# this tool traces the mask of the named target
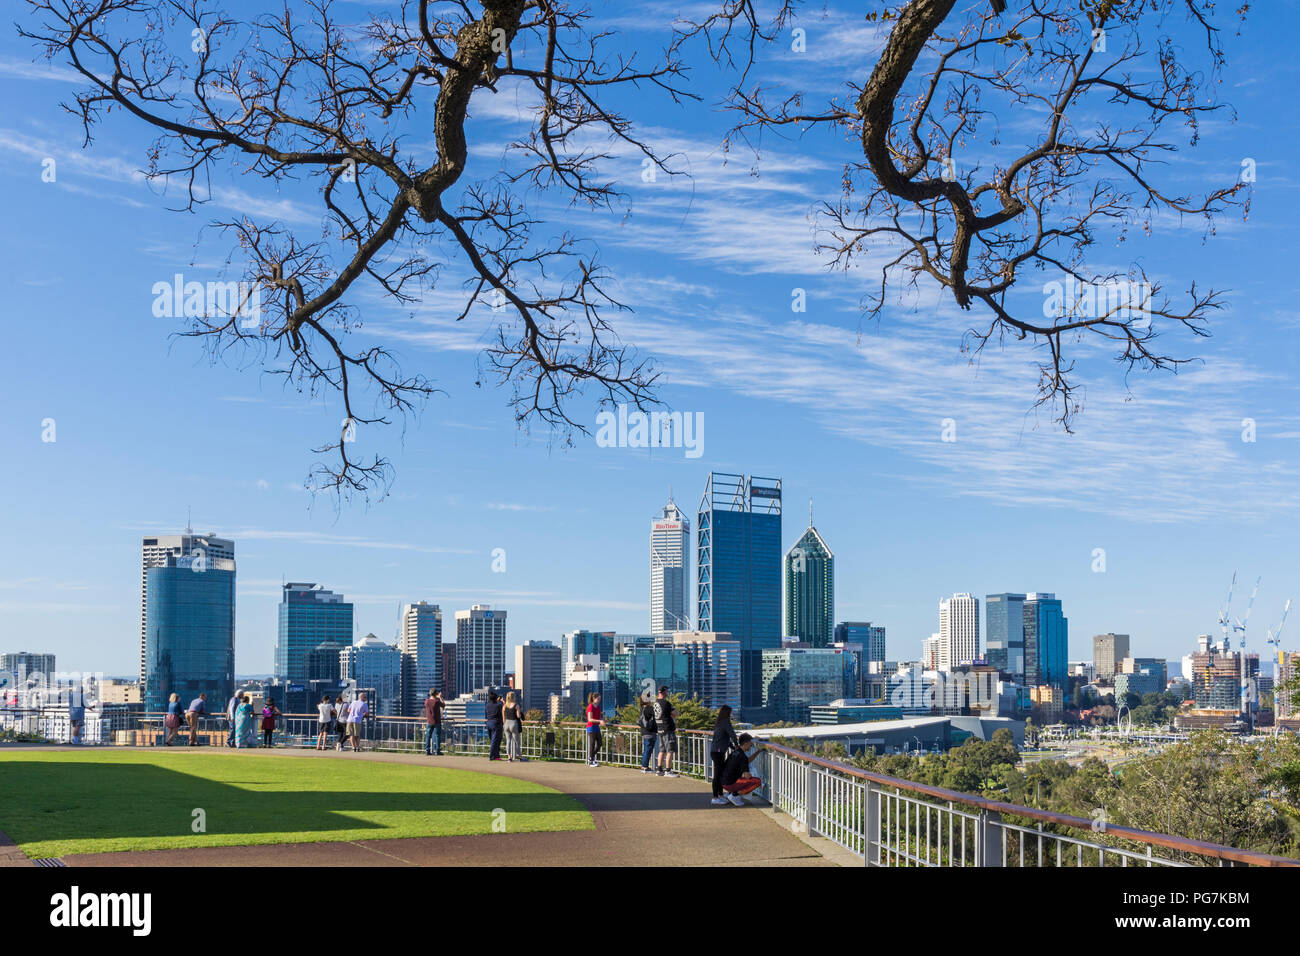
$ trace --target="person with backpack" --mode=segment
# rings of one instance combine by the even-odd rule
[[[728,705],[724,705],[719,708],[710,748],[713,771],[712,783],[713,797],[711,801],[712,805],[724,805],[728,802],[723,795],[722,782],[723,772],[729,752],[740,748],[739,743],[731,723],[732,708]]]
[[[641,771],[645,774],[655,773],[650,764],[651,759],[654,755],[658,741],[657,727],[654,714],[653,699],[649,698],[647,690],[647,697],[641,700],[641,708],[637,723],[641,731],[642,745],[642,752]]]
[[[658,738],[659,752],[657,760],[657,775],[674,778],[681,776],[672,769],[673,759],[678,750],[678,746],[675,720],[676,712],[669,697],[669,687],[661,686],[653,706]]]

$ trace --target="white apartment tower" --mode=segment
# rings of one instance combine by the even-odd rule
[[[962,592],[940,601],[940,624],[938,654],[938,670],[946,671],[977,659],[980,655],[979,600],[968,593]]]
[[[690,546],[690,520],[678,509],[671,496],[661,515],[652,519],[650,542],[650,582],[651,634],[664,635],[689,628],[687,599],[688,587],[688,557]]]
[[[420,601],[414,604],[405,604],[402,609],[399,648],[401,655],[401,715],[406,716],[418,716],[423,714],[423,701],[430,690],[442,686],[441,664],[442,614],[439,606]]]
[[[474,604],[469,610],[456,611],[457,646],[456,651],[457,688],[462,695],[483,687],[497,688],[504,684],[506,669],[506,610],[493,610],[489,605]]]
[[[184,534],[146,536],[142,538],[141,561],[139,677],[141,684],[145,682],[146,662],[146,578],[148,569],[164,565],[168,556],[182,557],[203,555],[207,567],[214,567],[210,562],[216,559],[234,561],[234,542],[229,539],[217,538],[215,534],[195,535],[188,527]]]

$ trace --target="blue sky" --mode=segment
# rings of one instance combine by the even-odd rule
[[[9,467],[0,469],[0,647],[56,652],[61,667],[132,674],[137,656],[139,536],[192,525],[237,539],[237,668],[243,674],[270,669],[280,580],[316,581],[356,601],[358,630],[392,639],[401,602],[428,599],[450,613],[478,601],[509,609],[511,640],[554,639],[574,628],[647,630],[647,527],[669,492],[693,515],[709,469],[783,478],[788,547],[805,529],[808,497],[815,498],[816,523],[837,555],[837,618],[885,624],[891,658],[912,659],[938,622],[938,599],[954,591],[1056,591],[1070,620],[1071,659],[1090,658],[1094,632],[1130,632],[1136,654],[1175,658],[1211,629],[1233,569],[1240,569],[1238,614],[1256,576],[1264,576],[1249,638],[1255,651],[1300,583],[1296,543],[1300,428],[1293,371],[1300,353],[1294,230],[1300,191],[1290,159],[1297,147],[1295,9],[1281,4],[1228,36],[1223,93],[1238,115],[1207,122],[1200,144],[1173,157],[1167,175],[1180,183],[1229,183],[1249,156],[1259,170],[1249,220],[1229,216],[1209,238],[1199,224],[1160,217],[1149,235],[1103,236],[1097,258],[1140,263],[1178,291],[1189,281],[1231,291],[1207,341],[1169,332],[1169,349],[1204,360],[1178,374],[1129,375],[1088,345],[1077,352],[1088,405],[1069,436],[1033,408],[1034,354],[1018,343],[988,349],[974,365],[959,352],[964,320],[926,286],[869,321],[859,311],[874,271],[832,272],[814,250],[812,212],[819,198],[832,197],[853,145],[831,137],[769,142],[760,163],[720,147],[730,119],[716,107],[726,88],[717,69],[696,69],[691,82],[704,99],[681,107],[644,94],[636,118],[660,150],[681,154],[692,176],[641,183],[638,158],[618,148],[606,169],[628,192],[616,213],[577,212],[548,196],[535,197],[553,232],[569,229],[593,242],[635,311],[615,321],[623,342],[656,361],[668,406],[705,415],[705,454],[609,447],[516,429],[504,392],[482,375],[478,355],[495,319],[485,307],[457,324],[462,266],[450,261],[437,289],[415,308],[395,306],[368,289],[353,295],[369,335],[444,388],[419,415],[388,429],[362,428],[356,447],[388,453],[397,471],[390,498],[336,506],[301,489],[316,447],[338,431],[338,403],[285,390],[250,355],[211,362],[195,341],[171,339],[175,321],[151,315],[151,285],[175,274],[216,279],[230,245],[204,224],[235,212],[315,231],[321,219],[314,190],[235,176],[215,179],[212,205],[197,215],[173,212],[177,191],[144,181],[148,131],[113,114],[83,150],[79,125],[57,105],[79,87],[62,67],[45,64],[11,29],[0,33],[0,138],[7,347],[0,351],[0,437]],[[837,4],[806,11],[807,53],[767,48],[758,67],[764,78],[826,91],[868,70],[880,37]],[[471,131],[471,177],[495,174],[526,98],[507,91],[479,106]],[[681,5],[650,3],[635,18],[595,5],[630,48],[658,46]],[[792,289],[807,289],[808,312],[791,313]],[[940,441],[943,419],[956,420],[958,441]],[[492,572],[492,549],[506,549],[506,572]],[[1245,417],[1256,420],[1257,442],[1240,440]],[[56,159],[56,182],[41,181],[44,158]],[[56,420],[57,441],[41,442],[45,418]],[[594,426],[596,407],[587,399],[576,416]],[[336,11],[362,18],[368,5],[342,3]],[[1106,549],[1106,572],[1093,572],[1094,548]]]

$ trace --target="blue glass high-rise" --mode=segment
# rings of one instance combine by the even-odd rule
[[[1051,685],[1064,687],[1068,678],[1068,620],[1063,614],[1061,601],[1050,593],[1030,593],[1025,596],[1023,607],[1025,661],[1025,682],[1030,685]]]
[[[762,650],[781,647],[781,534],[781,480],[711,472],[700,506],[697,525],[697,628],[703,632],[729,632],[741,647],[741,707],[762,707]]]
[[[323,643],[338,643],[342,648],[353,644],[353,605],[343,600],[343,595],[319,588],[315,583],[285,583],[282,588],[282,600],[278,608],[278,634],[274,661],[276,678],[288,682],[307,682],[312,676],[311,653]]]
[[[177,693],[183,706],[206,692],[213,711],[221,711],[234,690],[235,569],[233,560],[168,555],[160,566],[147,568],[145,575],[145,677],[144,700],[147,711],[163,710],[172,693]]]

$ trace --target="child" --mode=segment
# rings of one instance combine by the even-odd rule
[[[723,767],[720,779],[727,800],[734,805],[739,806],[744,805],[742,797],[756,791],[762,784],[761,779],[749,773],[750,752],[754,746],[752,736],[743,732],[738,739],[739,749],[732,750]]]

